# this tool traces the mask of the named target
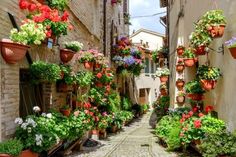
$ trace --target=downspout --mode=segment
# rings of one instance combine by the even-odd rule
[[[106,17],[107,11],[106,6],[107,0],[103,0],[103,52],[105,57],[106,55],[106,47],[107,49],[106,40],[107,42],[106,33],[107,28],[106,25]]]

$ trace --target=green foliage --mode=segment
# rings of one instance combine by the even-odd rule
[[[220,69],[215,67],[211,67],[204,65],[203,65],[199,67],[197,71],[197,76],[199,79],[214,80],[218,80],[221,75]]]
[[[194,80],[192,81],[191,81],[187,83],[186,83],[184,88],[185,88],[186,93],[190,93],[193,94],[194,93],[201,94],[205,92],[202,88],[201,85],[198,80]]]
[[[79,58],[79,62],[83,63],[86,62],[93,62],[94,61],[94,57],[92,53],[88,51],[83,51],[85,52],[81,52]]]
[[[98,124],[98,128],[101,129],[105,129],[110,125],[108,124],[112,123],[112,116],[110,115],[103,115],[105,116],[101,116],[99,121]]]
[[[48,4],[51,8],[55,8],[61,11],[64,11],[66,6],[68,5],[68,0],[47,0]]]
[[[92,100],[92,102],[98,105],[105,105],[106,103],[104,99],[104,91],[103,91],[100,89],[95,88],[91,88],[88,94],[90,99]]]
[[[187,50],[186,48],[183,54],[184,57],[187,58],[195,58],[195,55],[192,49],[188,48]]]
[[[23,144],[21,143],[22,142],[16,139],[10,139],[1,143],[0,144],[0,155],[1,153],[3,154],[7,154],[13,156],[18,156],[23,149]]]
[[[157,50],[156,50],[152,52],[152,60],[156,63],[158,59],[158,57],[161,52]]]
[[[168,68],[157,68],[156,75],[159,77],[163,76],[167,76],[170,75],[170,72]]]
[[[94,78],[93,73],[88,71],[82,71],[78,72],[75,79],[76,79],[76,83],[77,83],[81,86],[83,87],[90,86],[92,82],[92,81]]]
[[[60,21],[58,22],[54,22],[48,19],[46,19],[43,23],[44,26],[49,26],[51,28],[53,35],[58,36],[63,35],[67,35],[68,23]]]
[[[219,132],[226,129],[226,126],[224,121],[213,117],[209,115],[205,115],[207,116],[203,116],[202,119],[202,126],[201,128],[205,133],[210,134]]]
[[[149,108],[149,104],[142,104],[141,107],[142,105],[142,110],[145,111],[147,111]]]
[[[200,30],[196,30],[196,31],[191,33],[190,37],[190,41],[191,45],[195,47],[196,48],[200,46],[207,46],[211,44],[209,43],[211,43],[213,39],[212,38],[209,34],[210,33]]]
[[[121,108],[121,101],[119,93],[115,92],[111,92],[113,93],[109,94],[108,99],[108,110],[111,112],[116,112],[120,110]]]
[[[132,103],[130,99],[131,98],[125,97],[123,97],[122,100],[122,106],[121,104],[122,110],[131,111]]]
[[[81,50],[83,46],[83,44],[77,41],[72,41],[70,42],[65,42],[65,45],[66,49],[73,50],[71,51],[77,52]]]
[[[201,146],[200,144],[199,148],[204,157],[213,157],[221,155],[227,155],[232,156],[236,155],[236,136],[233,134],[226,131],[218,131],[220,132],[211,133],[206,136],[202,141]]]
[[[31,78],[34,83],[39,83],[44,81],[52,83],[55,82],[61,78],[61,71],[60,67],[56,64],[48,63],[41,61],[36,61],[30,66],[30,70]]]

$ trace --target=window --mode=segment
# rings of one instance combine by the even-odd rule
[[[145,73],[150,73],[149,66],[149,59],[147,58],[145,58]]]
[[[139,97],[145,97],[145,88],[141,88],[143,89],[139,89]]]

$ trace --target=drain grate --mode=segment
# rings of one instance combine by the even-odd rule
[[[147,144],[141,144],[141,147],[149,147],[151,145]]]

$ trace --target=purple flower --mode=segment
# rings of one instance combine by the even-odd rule
[[[133,56],[129,56],[124,58],[124,62],[129,66],[135,63],[135,60]]]

